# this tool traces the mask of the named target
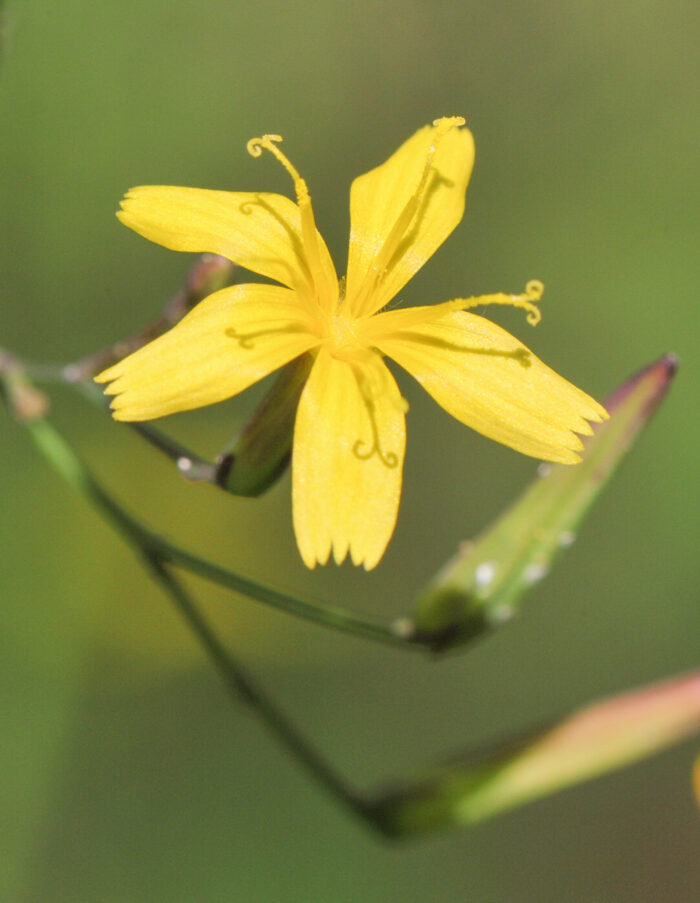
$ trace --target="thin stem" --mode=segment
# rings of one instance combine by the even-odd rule
[[[202,254],[195,262],[189,270],[184,286],[165,305],[160,316],[128,337],[74,362],[64,366],[62,378],[68,382],[79,382],[90,378],[108,366],[136,350],[158,336],[177,323],[192,307],[209,294],[225,286],[231,279],[234,269],[234,264],[226,258],[213,254]]]
[[[201,481],[217,485],[218,465],[201,457],[157,428],[146,422],[133,422],[125,424],[175,463],[179,472],[190,481]],[[109,409],[109,401],[101,389],[91,382],[68,383],[81,394],[104,411]]]
[[[193,554],[158,535],[149,532],[151,545],[160,551],[162,557],[192,573],[197,574],[212,582],[285,612],[339,631],[397,646],[414,648],[418,645],[403,621],[387,621],[357,614],[337,607],[317,604],[302,600],[243,576]]]
[[[391,626],[365,623],[358,617],[340,610],[324,610],[261,586],[215,566],[179,549],[141,524],[120,506],[101,486],[63,438],[42,415],[28,416],[30,411],[38,410],[27,393],[32,387],[17,362],[8,356],[0,356],[0,382],[15,413],[25,415],[24,422],[37,446],[69,484],[91,501],[141,555],[142,560],[170,598],[194,634],[231,694],[245,702],[283,746],[330,794],[356,815],[381,832],[386,831],[375,804],[352,789],[324,757],[300,734],[292,723],[255,684],[219,640],[179,579],[166,566],[171,561],[211,579],[216,572],[221,579],[215,581],[236,589],[261,600],[293,612],[295,606],[301,606],[296,613],[305,612],[304,616],[329,626],[386,640],[391,636],[397,643],[400,639],[391,633]]]
[[[219,475],[220,465],[203,458],[149,423],[134,422],[125,424],[175,463],[180,473],[191,482],[205,482],[220,486]],[[39,383],[56,382],[66,385],[104,412],[109,410],[109,400],[101,389],[89,381],[72,379],[69,375],[71,365],[55,365],[29,364],[23,361],[24,372]]]
[[[194,634],[232,696],[245,702],[277,739],[312,776],[332,795],[358,816],[372,823],[370,805],[358,792],[354,791],[316,749],[302,736],[288,719],[253,682],[227,649],[223,646],[198,607],[180,582],[163,563],[157,555],[147,554],[146,564],[168,595]]]
[[[197,259],[188,272],[184,285],[165,305],[159,317],[124,339],[68,364],[22,364],[24,372],[39,382],[58,382],[68,385],[102,409],[107,410],[108,404],[103,392],[90,382],[91,378],[101,370],[143,346],[179,322],[200,300],[229,283],[234,271],[234,264],[226,258],[212,254],[203,254]],[[175,462],[183,476],[192,481],[203,481],[218,485],[220,465],[207,461],[148,424],[128,424],[140,435]]]
[[[190,481],[207,482],[235,495],[254,497],[263,493],[279,478],[288,465],[296,407],[309,367],[307,355],[284,368],[266,397],[245,427],[213,462],[206,460],[146,423],[129,423],[131,428],[174,462],[182,475]],[[90,382],[96,373],[137,350],[179,322],[197,302],[229,282],[234,268],[230,261],[217,255],[205,254],[197,260],[190,270],[184,287],[168,302],[159,318],[122,340],[76,361],[66,364],[24,364],[24,371],[39,381],[64,383],[80,393],[105,411],[108,399]]]
[[[130,514],[102,487],[64,439],[43,416],[25,421],[25,425],[40,450],[73,487],[91,501],[124,536],[147,554],[157,555],[160,560],[169,562],[237,593],[277,609],[329,628],[404,648],[418,648],[421,644],[402,620],[395,622],[358,614],[341,608],[317,604],[290,595],[239,574],[191,553],[143,525]]]
[[[260,418],[257,412],[238,437],[213,461],[207,460],[147,422],[129,422],[124,424],[173,462],[181,475],[191,482],[204,482],[222,489],[233,495],[249,496],[261,494],[286,468],[286,461],[277,461],[270,475],[263,467],[264,479],[256,484],[254,475],[248,475],[248,485],[238,479],[238,489],[230,475],[235,461],[240,469],[241,463],[239,450],[234,447],[243,439],[250,446],[255,440],[255,429]],[[39,364],[23,362],[24,372],[39,383],[56,382],[66,385],[104,412],[109,411],[109,399],[99,387],[87,380],[72,378],[72,365]],[[270,403],[270,395],[274,394],[275,386],[263,403],[263,408]],[[256,491],[250,491],[251,484]]]

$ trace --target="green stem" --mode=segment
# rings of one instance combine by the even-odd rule
[[[101,486],[63,438],[42,415],[25,418],[24,423],[38,448],[72,487],[88,499],[140,554],[146,566],[167,594],[194,634],[231,694],[245,702],[283,746],[329,793],[357,816],[380,831],[384,828],[374,814],[375,807],[349,786],[324,757],[300,734],[292,723],[255,684],[222,644],[181,582],[167,567],[168,561],[251,597],[325,625],[387,641],[403,642],[390,625],[367,621],[338,609],[323,609],[277,592],[196,557],[180,549],[142,525],[121,507]],[[32,399],[30,409],[26,407],[31,385],[17,363],[5,359],[0,370],[0,381],[17,413],[21,404],[28,410],[36,410]]]
[[[298,732],[296,728],[266,695],[262,693],[219,640],[200,610],[181,583],[163,563],[157,554],[146,554],[146,563],[198,640],[201,646],[233,697],[246,703],[277,739],[312,776],[319,783],[348,809],[371,824],[372,817],[369,803],[357,792],[353,790],[317,750]]]
[[[215,254],[202,254],[195,260],[188,273],[183,287],[168,301],[159,317],[126,338],[86,356],[63,367],[61,378],[72,383],[88,380],[102,370],[143,346],[179,322],[197,303],[210,294],[222,288],[230,282],[235,268],[233,263],[227,259]]]
[[[64,439],[42,415],[24,418],[24,423],[37,447],[73,488],[87,498],[139,553],[144,563],[167,594],[194,634],[231,694],[245,702],[283,746],[332,796],[368,824],[382,831],[382,824],[375,818],[373,805],[352,788],[319,752],[300,734],[292,723],[255,684],[222,644],[199,609],[180,581],[167,566],[170,562],[243,594],[286,611],[337,629],[397,644],[409,645],[389,624],[366,620],[346,611],[318,607],[270,589],[187,553],[141,524],[127,512],[102,487]],[[0,368],[0,384],[17,414],[36,409],[33,402],[26,406],[32,387],[15,359],[3,358]]]
[[[362,615],[336,607],[318,605],[279,591],[193,554],[143,525],[123,509],[115,499],[105,491],[63,438],[45,418],[39,417],[25,424],[36,444],[47,458],[73,487],[91,501],[124,536],[143,550],[145,554],[157,555],[160,560],[172,563],[219,585],[274,608],[335,630],[406,648],[417,648],[418,644],[412,638],[401,622],[397,623]]]
[[[201,481],[220,486],[219,470],[220,465],[203,458],[149,423],[133,422],[126,425],[174,462],[182,475],[190,481],[197,482]],[[39,383],[63,383],[106,413],[109,409],[108,398],[100,388],[92,382],[72,379],[66,374],[72,365],[53,365],[29,364],[22,362],[24,373]]]
[[[173,462],[182,476],[192,482],[206,482],[237,496],[257,497],[270,488],[285,471],[289,463],[296,406],[310,368],[310,357],[304,355],[283,369],[262,402],[237,437],[221,453],[214,462],[201,457],[148,422],[131,422],[125,424]],[[37,382],[65,384],[106,413],[109,409],[109,399],[100,388],[86,379],[74,377],[74,373],[81,373],[76,365],[34,364],[23,363],[24,372]]]
[[[65,440],[44,417],[47,401],[29,382],[20,364],[11,356],[0,351],[0,383],[17,418],[24,423],[41,452],[76,490],[90,500],[140,554],[197,638],[231,693],[245,702],[283,746],[331,795],[368,825],[386,836],[399,837],[459,824],[468,825],[634,761],[687,737],[700,726],[700,675],[695,674],[588,707],[529,740],[513,743],[490,755],[459,760],[368,796],[353,790],[255,684],[217,638],[208,622],[169,566],[170,562],[265,603],[337,629],[415,648],[429,643],[418,635],[406,636],[394,625],[362,619],[352,613],[311,605],[257,584],[181,550],[136,521],[99,484]],[[659,377],[658,365],[651,376]]]

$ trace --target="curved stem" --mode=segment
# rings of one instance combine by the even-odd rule
[[[310,367],[310,357],[304,355],[283,368],[265,397],[242,430],[212,462],[201,457],[148,422],[129,422],[121,425],[130,428],[173,462],[182,476],[192,482],[206,482],[236,496],[255,497],[269,489],[285,471],[289,462],[296,405]],[[109,399],[100,388],[86,378],[75,378],[76,365],[30,364],[23,362],[24,373],[39,382],[56,382],[64,384],[81,395],[104,412],[109,411]]]
[[[25,425],[36,444],[46,457],[73,487],[91,501],[122,534],[146,554],[157,555],[160,560],[169,562],[246,597],[329,628],[401,647],[418,648],[422,642],[413,636],[403,620],[395,622],[374,618],[337,607],[317,604],[300,599],[211,562],[184,549],[143,525],[130,514],[102,487],[64,439],[43,416],[25,421]]]
[[[139,553],[144,564],[164,590],[187,623],[232,695],[246,703],[282,745],[331,795],[357,816],[382,833],[387,832],[375,803],[352,788],[325,758],[302,735],[293,724],[257,686],[220,641],[180,580],[171,571],[167,562],[179,565],[243,594],[324,625],[390,642],[405,643],[389,624],[370,621],[339,609],[325,609],[283,594],[191,555],[139,523],[98,482],[61,435],[44,416],[43,404],[37,404],[36,392],[17,360],[0,352],[0,388],[4,390],[12,410],[22,420],[38,448],[71,486],[87,498]]]
[[[147,565],[155,578],[161,585],[190,628],[231,694],[248,705],[277,739],[312,776],[319,783],[332,795],[353,812],[370,823],[374,822],[373,812],[375,808],[347,783],[321,754],[302,736],[291,722],[255,684],[219,640],[202,613],[182,584],[163,563],[156,553],[145,555]]]
[[[176,464],[180,473],[190,481],[196,482],[200,481],[220,485],[220,465],[203,458],[149,423],[134,422],[123,425],[130,428]],[[74,380],[67,374],[71,365],[57,365],[29,364],[23,361],[22,366],[25,374],[38,382],[63,384],[79,394],[104,412],[109,412],[109,399],[94,383],[84,380]]]
[[[205,253],[199,256],[190,268],[183,286],[165,305],[160,316],[126,338],[86,356],[65,366],[61,378],[68,382],[74,383],[89,379],[107,367],[151,341],[181,320],[191,308],[208,295],[228,284],[231,280],[235,267],[231,261],[218,255]]]

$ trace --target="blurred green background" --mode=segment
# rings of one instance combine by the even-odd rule
[[[515,733],[590,699],[692,667],[698,654],[697,358],[699,73],[700,22],[694,0],[487,2],[400,0],[314,3],[159,0],[15,2],[6,5],[0,89],[2,344],[33,360],[70,360],[112,341],[152,318],[181,283],[189,259],[144,241],[118,224],[113,211],[128,186],[153,183],[290,192],[287,176],[271,159],[253,160],[244,151],[248,137],[275,131],[311,187],[318,222],[342,271],[346,253],[349,185],[353,177],[384,160],[413,130],[443,114],[464,113],[477,139],[477,162],[462,226],[401,294],[411,304],[488,291],[519,289],[532,277],[545,280],[544,321],[533,333],[516,310],[493,313],[559,372],[600,398],[634,370],[668,350],[677,352],[685,364],[665,406],[592,514],[578,541],[513,624],[473,650],[435,662],[328,633],[191,581],[228,642],[351,780],[367,786],[447,751]],[[0,628],[0,899],[30,903],[213,903],[217,901],[457,901],[544,903],[688,903],[698,895],[700,823],[689,791],[693,743],[479,827],[393,847],[370,836],[320,793],[243,709],[232,706],[175,613],[112,531],[44,465],[19,427],[2,415],[0,483],[3,513]],[[261,501],[242,500],[183,482],[153,450],[65,390],[53,392],[55,419],[112,489],[151,524],[230,567],[315,597],[393,616],[408,611],[413,596],[460,541],[477,533],[527,482],[537,465],[452,421],[406,378],[401,384],[411,403],[405,492],[398,527],[383,564],[370,575],[346,567],[307,572],[297,557],[291,527],[288,476]],[[168,421],[168,430],[208,455],[220,449],[254,404],[255,389],[246,397]]]

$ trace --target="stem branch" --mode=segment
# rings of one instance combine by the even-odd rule
[[[9,355],[0,354],[0,386],[4,391],[15,414],[23,416],[23,421],[37,447],[71,486],[90,501],[140,555],[141,560],[167,594],[195,636],[231,694],[250,708],[285,749],[337,800],[367,824],[382,832],[385,828],[376,805],[351,787],[323,756],[303,736],[294,725],[257,686],[220,641],[182,583],[170,570],[170,562],[250,597],[324,625],[397,644],[409,645],[410,640],[401,639],[389,624],[367,620],[346,611],[315,606],[263,586],[188,553],[144,526],[125,510],[99,483],[65,440],[44,416],[44,406],[35,407],[30,393],[34,391],[19,363]]]
[[[396,622],[359,614],[339,607],[323,605],[300,599],[207,560],[186,550],[142,524],[122,507],[99,483],[62,436],[44,416],[26,419],[24,424],[37,446],[51,463],[74,488],[88,499],[130,542],[148,554],[155,555],[163,562],[169,562],[239,594],[277,609],[329,628],[405,648],[419,648],[422,644],[402,619]],[[0,368],[0,379],[9,393],[10,377],[15,378],[17,371]],[[32,387],[23,376],[25,389]],[[20,366],[13,361],[13,368]]]
[[[219,640],[202,613],[182,584],[170,571],[157,554],[147,553],[145,557],[146,564],[188,625],[234,699],[241,700],[258,716],[268,729],[318,783],[347,808],[368,822],[373,822],[369,804],[357,791],[353,790],[322,755],[303,737],[289,720],[253,682],[243,669]]]

